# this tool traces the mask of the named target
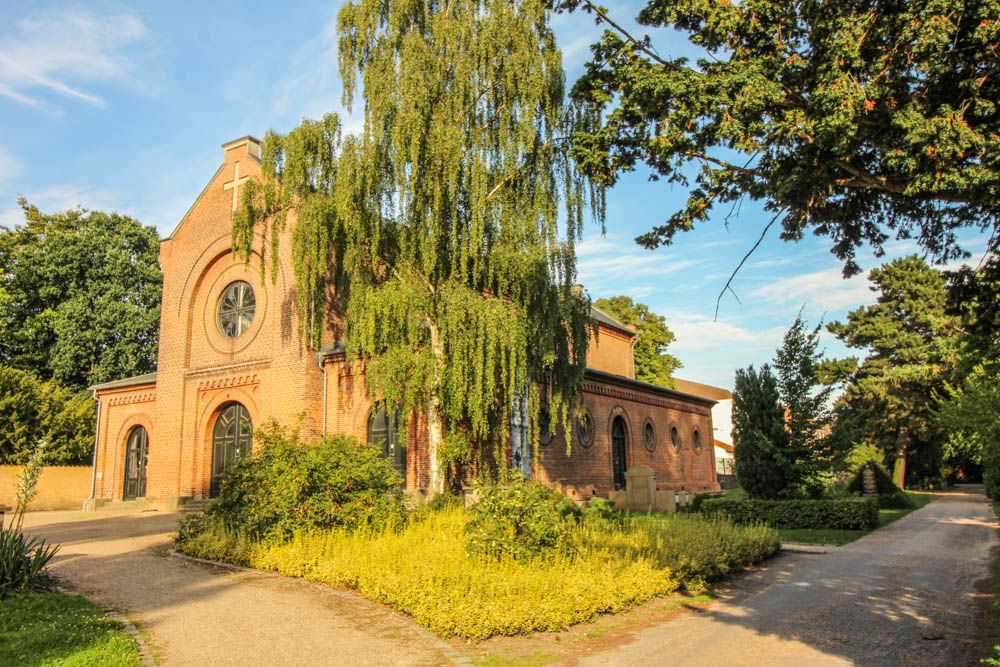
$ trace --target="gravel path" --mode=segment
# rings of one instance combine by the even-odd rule
[[[974,490],[944,494],[931,504],[855,542],[826,555],[794,554],[783,568],[780,557],[773,568],[777,573],[767,585],[748,592],[737,590],[704,611],[688,613],[668,623],[637,632],[630,643],[587,658],[581,663],[599,665],[868,665],[977,665],[980,652],[991,560],[991,551],[998,543],[996,520],[985,496]]]
[[[297,580],[202,565],[166,555],[170,533],[176,525],[177,515],[160,513],[122,514],[67,512],[28,513],[25,527],[62,547],[51,569],[64,583],[108,607],[121,611],[145,633],[153,654],[161,665],[439,665],[452,663],[456,653],[447,645],[395,612],[352,595]]]

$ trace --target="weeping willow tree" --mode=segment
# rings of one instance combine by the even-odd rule
[[[357,0],[344,6],[339,15],[339,66],[348,110],[358,96],[363,102],[364,128],[359,136],[343,135],[336,115],[304,122],[286,135],[268,133],[262,149],[263,182],[248,185],[234,223],[234,246],[247,254],[258,231],[270,238],[272,254],[286,224],[295,220],[291,235],[300,313],[311,342],[318,345],[331,300],[343,306],[348,358],[364,361],[366,382],[372,396],[427,416],[432,493],[443,489],[442,465],[456,448],[495,456],[508,444],[511,419],[525,402],[534,443],[545,423],[562,422],[567,433],[585,369],[590,323],[589,301],[575,289],[575,250],[587,209],[603,220],[603,193],[578,176],[568,156],[568,127],[580,121],[565,104],[564,73],[544,1],[478,0]],[[539,418],[544,407],[551,419]]]

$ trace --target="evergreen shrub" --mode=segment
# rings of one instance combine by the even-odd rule
[[[544,483],[517,479],[510,483],[485,485],[479,488],[479,500],[472,508],[467,530],[470,553],[500,558],[508,557],[516,559],[534,558],[569,548],[568,533],[581,517],[582,512],[572,499]]]
[[[733,500],[723,498],[705,499],[702,505],[702,514],[709,517],[724,517],[740,525],[763,523],[775,528],[869,530],[876,528],[879,514],[879,503],[872,498],[814,499],[765,500],[755,499]]]
[[[846,489],[850,494],[861,495],[864,491],[864,472],[867,467],[871,467],[874,472],[879,507],[885,509],[910,509],[914,506],[912,502],[902,489],[895,485],[892,479],[885,469],[875,463],[867,466],[861,466],[848,483]]]
[[[254,453],[235,463],[223,480],[219,496],[206,509],[207,517],[222,521],[226,529],[253,539],[271,537],[288,540],[295,532],[332,528],[355,530],[363,527],[380,528],[401,525],[406,515],[402,497],[402,478],[384,456],[380,447],[358,442],[355,438],[341,435],[329,437],[315,444],[301,441],[298,431],[286,431],[272,422],[256,432]]]

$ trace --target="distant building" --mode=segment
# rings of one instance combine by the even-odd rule
[[[676,389],[680,392],[716,401],[712,410],[715,462],[715,469],[718,474],[734,474],[734,445],[732,415],[733,399],[729,390],[683,379],[675,378]]]

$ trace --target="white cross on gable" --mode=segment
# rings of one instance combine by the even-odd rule
[[[236,161],[234,165],[234,180],[224,184],[224,190],[233,190],[232,205],[232,211],[235,211],[238,205],[238,189],[241,184],[249,180],[249,176],[240,177],[240,162]]]

